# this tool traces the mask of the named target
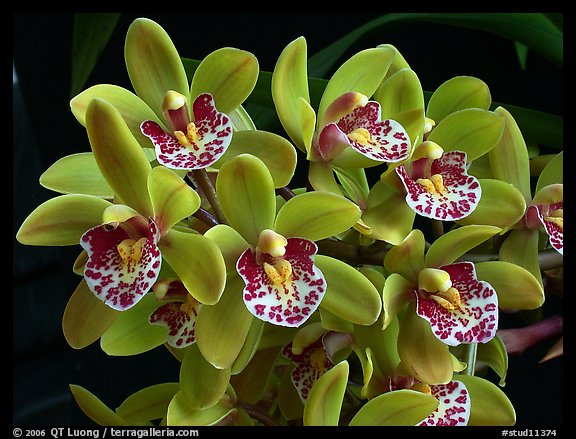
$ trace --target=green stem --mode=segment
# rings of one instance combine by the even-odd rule
[[[433,235],[435,239],[437,239],[441,237],[444,233],[444,226],[443,221],[437,220],[431,220],[431,223]]]
[[[206,170],[205,169],[201,169],[192,171],[193,176],[199,186],[203,192],[211,206],[218,222],[223,224],[227,224],[226,219],[221,207],[214,187]]]
[[[244,409],[249,416],[267,426],[279,426],[280,424],[276,419],[272,417],[266,412],[262,410],[258,407],[254,405],[248,403],[244,401],[239,401],[235,404],[243,409]]]
[[[475,367],[477,352],[477,343],[472,343],[470,344],[464,345],[464,356],[463,360],[466,362],[467,366],[462,372],[463,375],[474,375],[475,371]]]

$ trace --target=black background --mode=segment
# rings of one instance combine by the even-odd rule
[[[68,383],[78,384],[93,392],[113,409],[127,396],[145,386],[178,379],[178,363],[167,351],[160,349],[134,357],[109,357],[100,350],[98,342],[78,352],[67,346],[61,331],[61,317],[69,297],[80,279],[70,271],[80,247],[50,248],[28,247],[18,244],[14,237],[24,218],[43,201],[57,195],[39,186],[38,179],[42,172],[58,159],[66,155],[90,150],[84,128],[76,121],[69,109],[72,35],[74,14],[13,14],[13,57],[15,76],[13,95],[13,325],[13,425],[94,425],[77,408],[68,389]],[[425,90],[432,91],[443,82],[457,75],[477,76],[489,85],[493,100],[563,115],[563,70],[537,54],[529,52],[526,72],[520,69],[512,42],[486,32],[430,23],[414,23],[384,30],[365,38],[343,55],[341,62],[358,50],[389,42],[398,48],[418,76]],[[258,58],[261,70],[272,71],[278,55],[289,42],[302,35],[306,37],[309,56],[381,13],[303,14],[208,13],[191,14],[123,13],[113,34],[86,86],[102,83],[118,84],[132,91],[124,63],[123,50],[126,31],[133,20],[141,16],[155,20],[168,32],[182,57],[200,59],[220,47],[231,46],[250,51]],[[505,391],[515,407],[519,426],[554,426],[563,424],[563,358],[539,364],[540,360],[553,343],[552,338],[520,355],[511,356]],[[543,308],[544,316],[562,314],[562,299],[549,295]],[[501,328],[521,327],[527,323],[526,316],[504,315],[501,320]]]

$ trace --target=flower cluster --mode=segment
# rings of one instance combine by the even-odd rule
[[[507,351],[498,335],[500,309],[534,309],[543,305],[544,293],[538,258],[547,240],[552,252],[563,253],[563,182],[552,167],[562,166],[560,153],[532,189],[525,167],[525,143],[512,115],[502,106],[492,110],[489,88],[478,78],[459,76],[441,85],[426,103],[418,77],[395,47],[386,44],[364,50],[348,58],[327,81],[317,109],[311,104],[306,67],[306,39],[298,38],[284,48],[272,73],[271,95],[275,111],[287,136],[257,129],[244,106],[261,72],[255,55],[229,46],[207,55],[190,75],[166,31],[150,19],[136,19],[126,33],[125,63],[134,91],[107,84],[92,86],[71,99],[71,111],[86,130],[91,152],[63,157],[43,174],[40,183],[60,194],[37,207],[23,223],[16,238],[25,245],[81,245],[73,270],[81,277],[64,313],[63,329],[70,346],[81,349],[97,341],[108,355],[135,355],[164,346],[180,361],[180,381],[144,388],[113,411],[80,385],[70,385],[78,405],[95,423],[125,425],[422,425],[510,425],[516,421],[513,406],[502,389],[474,372],[483,361],[503,377],[507,371],[493,365],[507,362]],[[308,187],[292,186],[297,169],[305,172]],[[367,168],[378,171],[376,182],[368,179]],[[93,183],[89,188],[80,180],[88,175]],[[83,178],[72,170],[82,167]]]

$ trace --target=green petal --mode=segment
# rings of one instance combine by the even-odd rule
[[[538,179],[535,191],[537,193],[543,188],[549,185],[563,183],[563,152],[560,152],[551,159],[542,171]]]
[[[500,180],[490,179],[479,179],[479,183],[481,187],[482,194],[476,209],[468,216],[457,221],[458,224],[463,225],[478,224],[499,227],[504,231],[515,224],[523,217],[526,207],[526,203],[523,196],[513,185]]]
[[[187,402],[189,407],[195,409],[202,409],[215,406],[224,394],[228,386],[230,378],[230,368],[217,369],[205,359],[199,349],[196,343],[187,348],[180,370],[180,381],[181,395]]]
[[[256,130],[256,127],[250,115],[243,106],[239,106],[234,110],[226,115],[231,119],[234,129],[239,131],[248,130]]]
[[[392,44],[381,44],[376,47],[383,48],[387,48],[393,51],[394,53],[393,59],[385,77],[386,79],[396,73],[400,70],[406,68],[410,68],[410,66],[405,59],[398,49]]]
[[[121,313],[110,327],[101,337],[101,347],[104,352],[112,356],[128,356],[140,354],[146,352],[159,346],[165,342],[167,337],[167,328],[149,324],[149,316],[158,308],[159,303],[153,294],[147,294],[144,298],[139,301],[137,305]]]
[[[251,93],[258,79],[259,67],[256,57],[251,53],[231,47],[223,47],[207,55],[199,65],[194,74],[191,85],[190,94],[192,100],[202,93],[210,93],[214,98],[218,111],[228,113],[234,110],[242,104]]]
[[[467,161],[470,162],[479,157],[485,154],[495,147],[501,137],[505,125],[504,120],[499,114],[481,109],[472,108],[458,111],[451,114],[443,119],[430,133],[427,140],[435,142],[443,148],[445,152],[454,150],[463,151],[467,153]]]
[[[433,242],[426,254],[425,261],[426,267],[438,267],[450,264],[456,261],[467,252],[501,231],[498,227],[478,225],[470,225],[457,228],[446,233]]]
[[[380,103],[381,107],[381,116],[382,120],[393,118],[395,120],[395,115],[407,110],[424,109],[424,99],[422,87],[418,77],[413,70],[406,68],[399,71],[385,79],[374,95],[374,99]]]
[[[162,166],[159,166],[152,169],[148,178],[148,189],[154,212],[154,219],[159,228],[163,234],[175,224],[197,211],[201,203],[200,197],[186,182],[170,169]]]
[[[396,316],[401,308],[408,302],[415,300],[414,290],[416,288],[414,284],[408,281],[398,273],[392,273],[386,280],[383,291],[383,309],[384,319],[382,329],[386,329]]]
[[[230,225],[250,244],[256,246],[260,233],[265,229],[272,229],[276,210],[275,192],[273,180],[265,164],[259,158],[246,154],[242,154],[225,163],[220,170],[216,183],[216,190],[221,203],[222,209]]]
[[[106,181],[99,169],[92,153],[77,153],[61,158],[48,168],[40,177],[40,184],[46,188],[64,194],[70,193],[91,195],[104,198],[113,198],[114,193]]]
[[[62,320],[62,327],[65,338],[69,345],[75,349],[81,349],[91,344],[102,336],[118,317],[120,313],[104,304],[87,286],[86,282],[82,280],[70,298],[65,308]]]
[[[252,319],[249,330],[244,343],[241,349],[231,367],[231,371],[232,375],[236,375],[242,372],[254,356],[259,348],[260,342],[265,326],[265,322],[259,319]]]
[[[210,305],[217,303],[224,289],[226,281],[226,266],[222,255],[217,245],[209,239],[203,236],[179,231],[172,229],[160,240],[159,245],[162,255],[177,274],[191,295],[201,303]]]
[[[149,139],[143,135],[140,129],[140,125],[147,120],[153,120],[163,127],[164,123],[142,99],[127,89],[115,85],[105,84],[98,84],[91,87],[74,97],[70,102],[71,111],[81,125],[86,126],[86,114],[89,103],[94,98],[101,98],[113,105],[118,110],[132,134],[143,147],[152,147],[151,143]]]
[[[544,290],[536,278],[527,270],[515,264],[501,261],[489,261],[475,264],[478,279],[490,283],[497,293],[499,307],[507,309],[534,309],[540,307],[544,301]]]
[[[368,194],[370,190],[365,171],[364,169],[340,169],[334,166],[334,170],[340,182],[348,197],[359,206],[366,206]]]
[[[276,218],[273,230],[286,237],[300,237],[315,241],[327,238],[343,232],[349,229],[360,219],[361,211],[356,205],[346,198],[327,192],[307,192],[292,198],[282,206]]]
[[[319,310],[321,325],[326,329],[332,331],[348,333],[352,332],[353,328],[353,324],[350,322],[341,318],[333,313],[324,308],[320,308]]]
[[[541,272],[538,258],[539,244],[539,230],[517,229],[511,231],[502,244],[499,253],[499,261],[512,263],[522,267],[531,273],[541,285],[543,285]]]
[[[289,184],[295,172],[297,160],[296,151],[294,147],[289,141],[278,135],[267,131],[247,130],[245,131],[236,131],[228,148],[224,154],[212,167],[219,169],[225,163],[234,157],[243,154],[250,154],[258,158],[266,165],[273,179],[275,188],[283,187]]]
[[[293,354],[298,355],[302,354],[305,348],[311,345],[321,337],[327,332],[320,322],[315,322],[300,328],[294,336],[292,340],[292,350]]]
[[[225,262],[227,274],[236,270],[236,264],[241,254],[250,246],[239,233],[229,226],[224,224],[219,224],[209,229],[204,235],[205,236],[215,242],[222,254]]]
[[[490,165],[489,156],[487,155],[483,155],[473,161],[470,165],[468,169],[468,174],[473,176],[479,179],[492,179],[493,177]]]
[[[343,399],[347,384],[349,371],[349,365],[347,361],[342,361],[331,369],[324,373],[313,386],[309,394],[304,407],[303,422],[304,426],[338,426]]]
[[[477,362],[485,364],[495,371],[500,378],[499,384],[501,387],[505,386],[505,380],[508,368],[508,355],[504,344],[500,337],[496,336],[487,343],[479,343],[477,346]]]
[[[477,108],[485,110],[489,110],[491,103],[491,96],[489,88],[485,82],[477,78],[469,76],[458,76],[448,80],[442,84],[433,92],[428,103],[427,110],[427,116],[432,119],[438,124],[443,119],[450,114],[468,108]]]
[[[332,167],[329,163],[321,162],[310,162],[309,169],[308,179],[314,190],[319,191],[329,192],[343,197],[344,196],[337,182],[336,181]]]
[[[180,384],[175,382],[168,382],[154,385],[144,388],[127,397],[115,411],[120,417],[133,424],[140,422],[161,419],[166,416],[169,404],[180,388]]]
[[[111,104],[98,98],[91,101],[88,107],[86,115],[86,123],[88,135],[96,161],[105,179],[124,204],[129,206],[146,216],[152,216],[152,205],[146,188],[148,176],[151,170],[151,166],[145,153],[127,127],[120,114]]]
[[[229,397],[226,395],[220,403],[205,409],[195,409],[189,405],[182,392],[178,392],[171,401],[168,407],[167,416],[167,426],[185,426],[183,427],[213,425],[235,411]]]
[[[469,393],[471,402],[471,411],[468,426],[510,426],[515,425],[516,419],[515,409],[508,398],[501,389],[492,383],[482,378],[475,376],[461,375],[457,375],[453,378],[464,383]]]
[[[251,326],[253,317],[244,304],[242,291],[244,286],[242,280],[239,276],[231,274],[227,281],[226,288],[217,304],[203,306],[199,311],[195,326],[196,341],[200,350],[208,362],[218,369],[229,369],[237,357],[243,346]]]
[[[273,71],[271,86],[272,97],[279,119],[288,135],[300,150],[307,151],[306,144],[302,130],[303,125],[309,125],[305,122],[307,117],[303,119],[303,104],[301,100],[309,104],[310,98],[308,86],[307,63],[307,45],[304,37],[299,37],[286,46],[280,55]]]
[[[41,204],[25,219],[17,233],[16,237],[19,242],[26,245],[45,246],[59,246],[79,244],[81,236],[89,229],[102,223],[102,215],[104,211],[111,203],[100,198],[89,195],[67,194],[50,199]]]
[[[501,116],[505,122],[504,129],[500,140],[494,148],[490,151],[489,156],[492,173],[495,178],[509,183],[515,186],[523,196],[526,202],[529,203],[531,199],[530,182],[530,171],[528,151],[522,134],[516,122],[513,117],[507,110],[502,107],[498,107],[493,113]]]
[[[369,325],[375,322],[381,311],[382,302],[380,294],[368,279],[357,270],[342,261],[323,255],[316,255],[315,264],[323,273],[327,283],[327,290],[320,306],[339,317],[345,320],[362,325]]]
[[[414,229],[400,244],[393,247],[386,255],[384,259],[384,265],[387,270],[392,273],[398,273],[413,284],[417,284],[418,274],[424,267],[424,259],[425,239],[423,234],[419,229]]]
[[[70,389],[77,404],[84,413],[97,424],[103,426],[126,426],[130,425],[127,421],[123,419],[107,406],[98,398],[93,394],[84,388],[78,385],[70,384]]]
[[[391,392],[385,393],[374,398],[367,402],[357,413],[350,422],[349,426],[414,426],[424,419],[437,408],[440,401],[433,396],[424,393],[411,390],[399,390]]]
[[[384,78],[391,64],[394,57],[394,50],[386,47],[378,47],[363,50],[352,56],[339,67],[329,80],[322,96],[319,106],[317,127],[321,128],[325,125],[323,116],[328,106],[336,99],[345,93],[350,92],[355,92],[360,93],[368,97],[372,96]]]
[[[164,119],[162,105],[167,91],[172,90],[188,97],[189,90],[188,79],[178,52],[168,35],[161,26],[149,19],[143,18],[137,18],[130,26],[127,32],[124,52],[127,70],[133,87],[137,95],[157,114],[159,118]]]
[[[280,351],[280,346],[258,350],[252,359],[240,374],[232,376],[231,383],[236,392],[239,399],[250,404],[255,404],[262,400],[272,373]]]

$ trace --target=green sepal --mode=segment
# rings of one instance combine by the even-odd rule
[[[180,368],[180,393],[187,403],[189,408],[196,409],[203,409],[211,407],[217,404],[227,389],[230,379],[230,367],[224,368],[216,368],[205,359],[196,343],[186,348],[186,352]]]
[[[241,105],[233,111],[228,113],[227,116],[231,119],[234,129],[239,131],[248,130],[257,130],[256,126],[250,115],[242,105]]]
[[[129,426],[130,424],[108,407],[96,396],[86,389],[78,385],[70,384],[69,387],[76,402],[85,415],[101,426]]]
[[[485,82],[477,78],[469,76],[457,76],[446,81],[439,86],[432,94],[428,103],[427,110],[427,117],[433,119],[437,124],[448,115],[461,110],[469,108],[478,108],[484,110],[489,110],[492,101],[489,88]]]
[[[253,317],[246,307],[243,301],[243,281],[238,275],[230,274],[227,280],[224,292],[216,304],[202,306],[199,311],[195,325],[195,334],[198,347],[208,362],[218,369],[229,369],[235,361],[243,346],[251,326]]]
[[[336,181],[333,169],[329,163],[323,162],[310,162],[309,166],[308,177],[310,184],[314,189],[316,191],[320,191],[332,193],[344,197],[344,194]]]
[[[523,196],[526,202],[529,203],[531,199],[530,180],[530,169],[528,152],[525,141],[518,125],[513,116],[504,107],[499,107],[493,112],[500,116],[505,123],[503,132],[500,140],[496,145],[489,153],[491,168],[494,178],[507,182],[515,186]]]
[[[471,403],[470,417],[467,426],[511,426],[515,424],[516,420],[515,410],[511,402],[502,390],[492,383],[482,378],[476,376],[462,375],[455,375],[454,379],[463,382],[468,391]]]
[[[539,230],[519,229],[514,229],[506,237],[500,248],[498,260],[505,262],[509,262],[522,267],[531,273],[543,287],[542,276],[538,258],[539,244]]]
[[[555,184],[563,183],[563,150],[557,154],[549,161],[540,174],[536,185],[535,192],[537,193],[543,188],[550,185]]]
[[[235,272],[237,262],[241,255],[249,246],[249,245],[236,230],[225,224],[219,224],[207,230],[204,236],[215,242],[222,254],[225,262],[227,273]]]
[[[216,183],[216,191],[225,215],[230,225],[252,246],[256,246],[261,232],[265,229],[272,229],[276,212],[275,190],[273,180],[265,164],[257,157],[247,154],[242,154],[230,160],[221,167]]]
[[[15,237],[21,244],[39,246],[62,246],[79,244],[81,236],[91,228],[101,224],[103,211],[112,204],[108,201],[91,195],[68,194],[55,197],[44,202],[31,212],[21,225]]]
[[[455,150],[466,152],[468,163],[487,153],[496,146],[502,135],[505,125],[504,118],[497,113],[475,108],[469,108],[452,113],[443,119],[430,133],[427,140],[435,142],[443,148],[446,152]]]
[[[301,355],[305,348],[311,345],[320,338],[326,333],[329,332],[322,325],[320,322],[315,322],[306,325],[300,328],[294,336],[292,340],[292,350],[293,354],[297,355]]]
[[[349,321],[345,320],[324,308],[320,308],[319,310],[321,325],[326,329],[332,331],[348,333],[352,332],[353,328],[353,324]]]
[[[404,389],[386,393],[377,396],[366,403],[357,413],[350,422],[349,426],[414,426],[429,416],[438,406],[439,400],[433,396],[417,391]]]
[[[259,348],[260,342],[265,326],[265,322],[259,319],[253,318],[247,336],[241,349],[231,367],[232,376],[241,373],[254,356]]]
[[[478,179],[482,194],[476,209],[468,216],[457,221],[458,225],[470,225],[474,224],[498,227],[502,229],[502,233],[517,223],[523,217],[526,207],[526,203],[524,198],[517,188],[511,184],[500,180],[492,179]]]
[[[543,287],[535,277],[526,269],[513,263],[498,261],[489,261],[487,262],[480,262],[475,264],[477,277],[480,280],[486,281],[495,289],[498,296],[498,304],[500,308],[509,309],[517,309],[524,310],[535,309],[541,306],[545,299]]]
[[[259,69],[258,61],[254,55],[246,51],[230,47],[223,47],[207,55],[198,66],[191,81],[190,96],[192,101],[201,93],[210,93],[213,97],[219,112],[228,113],[239,107],[251,93],[258,79]]]
[[[477,363],[483,363],[490,367],[500,378],[499,385],[504,388],[505,384],[505,380],[508,368],[508,356],[506,348],[501,338],[496,336],[487,343],[479,343],[477,346],[477,355],[476,357]]]
[[[172,399],[168,407],[167,414],[167,426],[182,426],[186,427],[195,426],[205,426],[217,424],[221,420],[237,410],[234,407],[234,402],[231,397],[226,393],[217,404],[205,409],[196,409],[191,407],[181,390]]]
[[[120,313],[104,304],[88,287],[84,279],[82,279],[69,300],[64,311],[62,322],[63,333],[68,344],[75,349],[81,349],[91,344],[100,338],[117,319]]]
[[[386,329],[396,316],[402,307],[409,302],[415,300],[415,284],[408,281],[398,273],[392,273],[386,280],[383,290],[383,317],[384,315],[382,330]]]
[[[356,269],[341,261],[324,255],[316,255],[315,264],[324,275],[327,283],[327,289],[320,306],[345,320],[362,325],[370,325],[375,322],[380,314],[382,305],[381,297],[378,291],[366,277]]]
[[[326,372],[316,381],[309,394],[304,407],[303,420],[304,426],[337,426],[339,421],[344,394],[347,386],[349,371],[349,365],[347,361],[342,361]]]
[[[85,194],[109,199],[113,198],[114,194],[101,172],[92,153],[88,152],[69,155],[58,160],[47,169],[40,177],[39,181],[42,186],[50,190],[63,194]]]
[[[149,324],[149,316],[159,307],[159,303],[153,294],[149,293],[138,302],[135,306],[120,313],[116,320],[100,338],[101,349],[110,356],[126,356],[137,355],[151,350],[163,344],[167,338],[167,328],[162,326],[154,325]]]
[[[418,280],[418,274],[425,266],[424,262],[425,238],[423,233],[418,229],[414,229],[400,244],[395,246],[388,251],[384,259],[384,267],[391,273],[398,273],[413,284],[417,284]]]
[[[480,157],[479,157],[473,161],[470,165],[468,169],[468,174],[473,176],[479,179],[492,179],[494,178],[492,174],[489,158],[490,157],[486,154]]]
[[[359,206],[366,206],[368,194],[370,190],[365,171],[364,169],[342,169],[334,167],[334,171],[347,195],[353,201]]]
[[[469,225],[454,229],[441,236],[433,242],[427,251],[425,259],[425,263],[426,267],[439,267],[443,265],[451,264],[456,261],[463,255],[470,250],[474,248],[501,231],[501,228],[485,225]]]
[[[277,346],[258,350],[251,360],[246,366],[241,373],[231,376],[231,384],[235,390],[239,399],[250,404],[255,404],[262,399],[267,387],[267,384],[270,379],[277,359],[280,351],[280,346]]]
[[[351,228],[360,219],[361,211],[353,202],[343,197],[327,192],[314,191],[301,194],[292,198],[282,206],[277,215],[274,227],[276,232],[286,237],[298,237],[316,241],[339,234]]]
[[[383,273],[383,269],[373,266],[372,267],[368,266],[362,266],[357,269],[376,287],[379,292],[382,292],[385,284],[386,278]]]
[[[138,391],[126,398],[116,410],[116,414],[128,422],[134,424],[163,418],[166,416],[169,404],[175,395],[180,389],[180,384],[176,382],[167,382],[146,387]]]
[[[99,98],[94,98],[88,106],[86,116],[86,125],[88,136],[97,164],[104,177],[110,186],[123,203],[133,208],[145,216],[152,216],[153,210],[149,195],[146,189],[151,166],[146,155],[139,144],[131,133],[119,112],[108,102]]]
[[[190,294],[201,303],[211,305],[217,303],[224,289],[226,281],[226,267],[224,259],[217,245],[211,240],[201,235],[183,232],[172,229],[158,242],[163,257],[177,274]]]
[[[382,120],[389,119],[395,119],[395,115],[407,110],[424,109],[424,97],[422,87],[419,79],[415,72],[409,68],[404,68],[385,79],[374,95],[374,99],[380,103]]]

